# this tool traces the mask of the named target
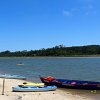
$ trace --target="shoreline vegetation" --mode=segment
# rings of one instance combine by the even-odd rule
[[[66,47],[63,45],[59,45],[51,48],[46,48],[48,49],[43,48],[39,50],[34,50],[26,51],[28,50],[18,51],[12,52],[8,50],[0,52],[0,57],[100,57],[100,45],[92,45],[82,46],[78,46]]]
[[[56,91],[40,92],[12,92],[12,86],[18,85],[24,83],[22,82],[26,82],[25,80],[11,79],[5,79],[5,84],[4,95],[2,95],[2,92],[3,80],[4,79],[0,78],[0,96],[1,100],[34,100],[32,99],[37,100],[99,100],[100,96],[98,93],[94,93],[90,91],[88,92],[90,93],[88,93],[84,91],[84,93],[80,93],[79,91],[77,92],[78,91],[74,92],[71,92],[66,89],[59,89],[59,87]]]

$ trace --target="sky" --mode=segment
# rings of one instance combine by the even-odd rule
[[[5,50],[14,51],[33,50],[35,50],[45,48],[50,48],[59,45],[63,44],[67,47],[72,46],[94,45],[100,45],[100,0],[0,0],[0,51],[7,51]]]

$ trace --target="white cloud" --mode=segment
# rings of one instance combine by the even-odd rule
[[[97,12],[96,8],[92,5],[88,5],[89,6],[85,6],[83,9],[83,10],[85,13],[85,15],[96,15],[97,13]]]
[[[92,2],[94,0],[77,0],[80,2],[89,3],[87,2]]]
[[[98,11],[93,11],[94,16],[95,15],[98,14]]]
[[[90,5],[83,5],[81,8],[81,9],[86,10],[93,10],[94,8],[94,6],[89,4]]]
[[[79,8],[72,8],[71,11],[75,12],[80,11]]]
[[[85,15],[89,15],[89,12],[86,12]]]
[[[64,9],[63,14],[66,16],[72,16],[72,13],[69,11],[65,11]]]
[[[80,15],[78,14],[85,15],[96,15],[97,13],[96,7],[92,4],[87,4],[89,5],[84,5],[76,8],[72,8],[71,11],[73,14],[78,15],[76,14]]]
[[[81,15],[89,15],[87,16],[91,15],[95,15],[98,14],[96,7],[93,2],[95,0],[78,0],[78,2],[80,2],[78,6],[70,8],[69,10],[63,10],[63,15],[68,16],[73,16],[76,15],[74,16]]]
[[[95,7],[93,5],[89,5],[88,7],[89,9],[93,9]]]

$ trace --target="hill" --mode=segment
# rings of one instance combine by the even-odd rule
[[[31,57],[46,56],[56,56],[60,57],[58,56],[63,57],[78,56],[99,56],[100,54],[100,45],[92,45],[82,46],[78,46],[66,47],[62,45],[58,45],[60,46],[56,46],[51,48],[43,49],[45,48],[38,50],[32,50],[28,51],[26,50],[22,51],[10,52],[9,50],[1,52],[0,53],[0,57]]]

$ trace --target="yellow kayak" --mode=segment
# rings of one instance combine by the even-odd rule
[[[25,82],[21,85],[28,86],[44,86],[44,83],[31,82]]]

